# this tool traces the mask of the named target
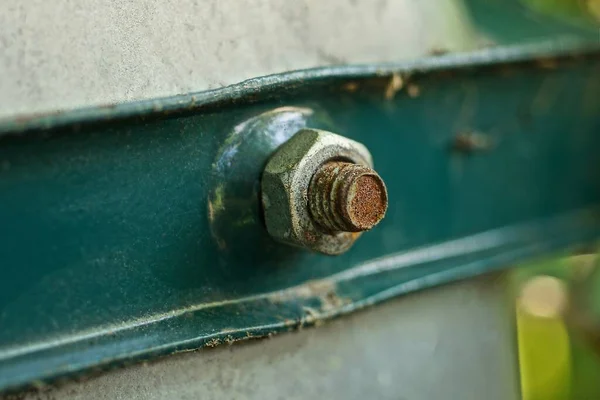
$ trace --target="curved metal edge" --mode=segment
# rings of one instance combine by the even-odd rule
[[[509,226],[425,247],[387,256],[354,266],[336,275],[279,291],[232,300],[198,305],[129,321],[92,331],[32,344],[26,349],[5,350],[0,353],[0,390],[17,390],[33,383],[38,384],[65,376],[88,371],[92,368],[104,368],[167,354],[258,338],[320,324],[325,320],[352,312],[396,296],[506,268],[516,261],[541,256],[551,251],[564,251],[576,245],[597,239],[600,235],[598,221],[600,210],[600,206],[529,223]],[[220,330],[216,327],[203,325],[200,331],[198,321],[209,321],[206,316],[217,311],[223,315],[262,314],[265,324],[242,329]],[[161,340],[159,332],[170,332],[168,344]],[[121,351],[122,343],[127,343],[131,350],[125,356]],[[39,356],[44,358],[44,373],[40,375]]]
[[[42,115],[22,116],[0,121],[0,136],[8,134],[21,134],[30,131],[63,127],[70,125],[76,130],[83,124],[154,115],[161,115],[189,111],[197,111],[210,106],[224,106],[256,101],[258,97],[267,98],[284,89],[295,89],[314,82],[331,80],[390,76],[396,74],[424,73],[447,69],[461,69],[505,63],[531,61],[536,59],[592,55],[600,53],[600,43],[574,37],[566,37],[547,41],[540,41],[503,47],[492,47],[472,52],[447,54],[398,63],[351,65],[315,68],[265,76],[251,79],[218,89],[157,99],[63,111]]]

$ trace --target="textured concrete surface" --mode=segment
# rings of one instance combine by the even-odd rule
[[[297,69],[335,64],[397,61],[425,54],[434,49],[461,49],[473,45],[471,31],[457,0],[243,0],[159,0],[5,0],[0,2],[0,119],[17,116],[186,93],[217,88],[255,77]]]
[[[152,363],[111,371],[79,383],[68,383],[56,388],[49,388],[12,397],[26,400],[45,399],[89,400],[94,399],[373,399],[408,399],[509,400],[519,398],[512,307],[506,294],[504,280],[494,275],[409,295],[324,324],[318,327],[258,340],[167,357]]]

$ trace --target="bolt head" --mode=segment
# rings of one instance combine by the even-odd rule
[[[346,161],[372,168],[372,157],[364,145],[344,137],[325,131],[313,129],[302,129],[277,149],[266,165],[262,177],[262,198],[266,227],[271,236],[281,242],[331,255],[339,254],[348,250],[359,236],[361,232],[345,232],[325,233],[312,220],[308,205],[308,192],[310,181],[317,170],[326,162],[335,160]]]

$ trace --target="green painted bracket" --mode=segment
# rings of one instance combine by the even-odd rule
[[[470,54],[441,56],[400,64],[323,68],[261,78],[216,91],[2,122],[0,131],[0,389],[9,389],[120,362],[273,334],[346,313],[394,296],[506,267],[512,263],[595,239],[600,232],[600,48],[571,42],[555,42],[551,44],[492,49]],[[348,253],[333,258],[275,244],[264,228],[258,199],[262,167],[274,149],[302,127],[326,129],[365,143],[374,156],[376,168],[388,185],[390,204],[387,217],[377,228],[363,236]],[[487,149],[456,149],[456,137],[467,134],[485,138]]]

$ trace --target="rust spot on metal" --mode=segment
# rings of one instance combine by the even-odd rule
[[[221,340],[217,338],[214,338],[210,340],[204,345],[207,347],[215,347],[221,344]]]
[[[407,91],[408,95],[412,98],[415,98],[419,96],[421,91],[419,86],[415,84],[409,84],[407,87]]]
[[[493,147],[493,143],[491,139],[485,135],[477,132],[461,132],[455,136],[452,145],[452,150],[463,153],[471,153],[475,151],[485,150],[489,150]]]
[[[305,237],[308,242],[316,242],[318,238],[313,233],[306,231],[304,234]]]
[[[449,53],[449,51],[448,49],[440,48],[432,48],[429,52],[430,55],[433,56],[439,56],[444,55]]]
[[[558,60],[553,58],[542,58],[537,60],[537,64],[540,68],[545,69],[551,69],[549,70],[556,69],[558,66]]]
[[[344,307],[352,302],[350,298],[341,297],[337,292],[337,288],[334,282],[328,279],[310,281],[296,287],[280,292],[274,293],[269,296],[269,300],[276,303],[281,302],[296,301],[299,299],[306,299],[317,300],[318,304],[311,306],[306,305],[302,307],[302,315],[295,319],[283,319],[284,326],[291,329],[302,329],[303,327],[311,325],[318,326],[323,323],[323,320],[334,314],[341,312]]]
[[[342,86],[342,89],[350,93],[353,93],[357,91],[359,87],[359,84],[356,82],[348,82]]]
[[[351,235],[353,240],[355,240],[363,233],[361,232],[352,232]]]

